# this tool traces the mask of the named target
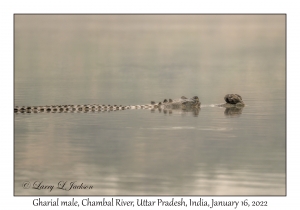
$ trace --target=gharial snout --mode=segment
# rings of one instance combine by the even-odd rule
[[[224,99],[227,103],[232,104],[241,104],[243,105],[244,103],[241,96],[238,94],[229,94],[225,95]]]

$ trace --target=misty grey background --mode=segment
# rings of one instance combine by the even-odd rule
[[[197,95],[202,103],[198,116],[177,111],[170,113],[146,110],[130,110],[110,112],[14,114],[15,126],[14,154],[15,158],[15,195],[285,195],[286,139],[285,114],[285,15],[14,15],[14,62],[15,68],[14,99],[15,105],[102,104],[132,105],[148,103],[152,100],[161,101],[165,98],[191,97]],[[55,185],[62,180],[93,185],[94,189],[64,191],[56,189],[51,192],[47,190],[23,189],[22,184],[26,180],[32,183],[38,179],[45,185]],[[227,115],[224,108],[213,107],[224,102],[223,96],[228,93],[239,93],[247,105],[240,114]]]

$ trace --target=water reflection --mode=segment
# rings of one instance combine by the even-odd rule
[[[226,108],[224,112],[225,115],[228,116],[233,117],[237,117],[241,115],[244,107],[229,107],[231,108]]]
[[[165,114],[170,114],[168,115],[176,114],[180,114],[184,116],[189,114],[190,113],[194,114],[192,115],[196,117],[198,116],[201,109],[199,108],[194,108],[178,109],[163,109],[159,108],[157,109],[159,113],[163,112]],[[151,113],[155,113],[156,111],[156,109],[151,109]]]

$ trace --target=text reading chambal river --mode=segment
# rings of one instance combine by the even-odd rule
[[[211,208],[223,206],[230,206],[236,209],[239,205],[242,206],[247,206],[249,207],[252,202],[252,206],[267,206],[267,201],[248,201],[248,199],[237,201],[239,200],[231,200],[227,201],[211,199],[201,199],[203,198],[185,200],[184,198],[176,199],[175,198],[169,199],[162,199],[160,198],[155,200],[147,199],[142,199],[130,200],[110,198],[102,198],[102,200],[93,200],[89,198],[81,199],[81,205],[84,206],[131,206],[131,207],[138,206],[183,206],[187,207],[188,206],[203,206]],[[80,202],[72,198],[72,200],[67,201],[59,200],[59,198],[55,199],[48,200],[48,201],[39,198],[33,200],[33,205],[36,206],[80,206]]]

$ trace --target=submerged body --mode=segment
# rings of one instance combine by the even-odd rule
[[[99,111],[111,111],[115,110],[136,109],[158,109],[163,110],[180,109],[184,110],[195,109],[199,109],[201,104],[197,95],[189,99],[183,95],[180,99],[174,100],[170,99],[168,100],[166,99],[162,102],[156,103],[152,101],[151,104],[141,105],[126,106],[118,105],[102,105],[98,104],[88,105],[68,105],[34,106],[24,106],[20,107],[16,106],[14,109],[14,113],[28,113],[51,112],[76,112]]]

